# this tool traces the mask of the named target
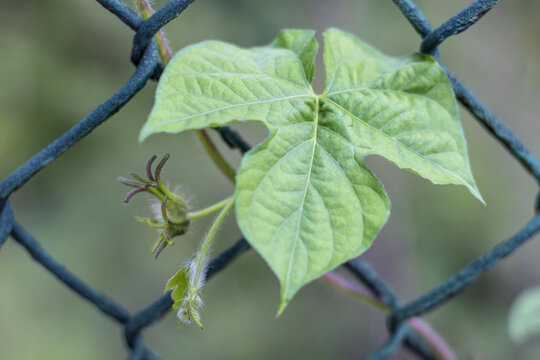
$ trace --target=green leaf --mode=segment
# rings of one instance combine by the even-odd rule
[[[519,295],[512,305],[509,315],[508,324],[508,328],[509,334],[512,340],[517,343],[522,343],[531,337],[540,335],[540,288],[533,288],[525,291]]]
[[[245,155],[237,175],[236,208],[238,223],[243,234],[270,266],[281,283],[281,312],[299,288],[348,260],[361,254],[368,248],[389,216],[389,200],[381,184],[363,162],[364,156],[376,154],[437,184],[457,184],[466,186],[478,199],[482,200],[472,176],[454,94],[443,70],[430,56],[417,54],[396,58],[382,54],[346,32],[331,28],[325,34],[324,58],[327,71],[327,86],[322,95],[316,95],[311,88],[316,47],[312,30],[284,30],[270,46],[247,49],[216,41],[203,42],[181,50],[169,64],[158,86],[155,106],[141,133],[141,139],[158,132],[178,132],[245,121],[264,123],[271,132],[267,139]]]
[[[457,106],[453,91],[443,70],[431,56],[418,54],[395,58],[386,56],[362,42],[352,35],[332,28],[325,33],[325,48],[324,57],[327,68],[327,85],[323,95],[333,110],[339,114],[341,128],[351,139],[359,138],[358,145],[366,148],[367,154],[377,154],[383,156],[401,168],[413,171],[436,184],[461,184],[466,186],[474,196],[483,202],[471,173],[463,132],[461,128]]]
[[[223,125],[239,121],[259,121],[275,128],[297,122],[303,122],[302,113],[312,116],[315,97],[305,76],[303,65],[297,54],[289,50],[266,47],[243,49],[230,44],[216,41],[207,41],[187,47],[179,52],[171,61],[163,74],[156,93],[156,102],[148,120],[141,131],[141,140],[154,133],[161,132],[177,133],[182,131]]]
[[[189,281],[186,267],[183,267],[172,277],[169,280],[166,285],[165,292],[172,290],[171,297],[173,301],[173,309],[177,309],[180,305],[181,306],[188,293]]]
[[[297,54],[297,55],[301,61],[304,71],[304,75],[309,83],[312,81],[315,73],[315,66],[313,60],[316,54],[318,47],[316,40],[314,39],[315,31],[289,29],[281,32],[271,44],[272,47],[286,49],[290,50]]]

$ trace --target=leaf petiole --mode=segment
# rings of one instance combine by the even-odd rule
[[[232,200],[233,196],[231,196],[221,201],[203,209],[196,211],[187,213],[187,218],[190,220],[200,219],[201,218],[209,215],[215,212],[224,208]]]
[[[219,152],[206,131],[202,130],[195,130],[197,136],[205,150],[215,164],[222,172],[232,183],[236,183],[236,172],[224,158],[220,152]]]

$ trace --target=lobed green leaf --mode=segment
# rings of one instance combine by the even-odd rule
[[[141,139],[158,132],[178,132],[253,120],[265,124],[270,131],[268,138],[244,156],[238,173],[235,197],[238,224],[245,237],[271,267],[281,283],[281,312],[296,292],[305,284],[364,252],[371,244],[389,216],[389,200],[380,182],[362,161],[365,156],[374,154],[382,156],[401,168],[412,171],[436,184],[457,184],[466,186],[474,196],[483,201],[472,176],[454,94],[443,70],[430,56],[417,54],[396,58],[384,55],[350,34],[334,28],[324,33],[324,56],[327,84],[324,93],[316,96],[310,85],[314,74],[314,61],[317,45],[310,30],[284,30],[269,46],[247,49],[216,41],[208,41],[185,48],[176,55],[165,70],[158,87],[155,105],[141,133]]]

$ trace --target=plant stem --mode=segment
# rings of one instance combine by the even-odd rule
[[[379,300],[379,298],[368,289],[359,284],[351,282],[343,277],[333,272],[329,272],[321,277],[321,280],[331,286],[347,294],[352,295],[356,298],[385,312],[389,312],[390,308]],[[441,336],[427,323],[419,317],[413,317],[407,322],[431,347],[440,360],[457,360],[457,357]]]
[[[211,214],[223,208],[232,200],[233,196],[231,196],[221,201],[203,209],[196,211],[188,213],[187,216],[189,220],[193,220],[201,218]]]
[[[160,58],[165,66],[166,66],[172,57],[172,53],[165,36],[161,29],[155,36],[157,43],[158,51]],[[150,4],[148,0],[136,0],[135,2],[143,20],[145,21],[153,15],[154,11]]]
[[[453,351],[445,341],[430,325],[419,317],[414,317],[409,320],[409,325],[425,340],[429,343],[437,356],[442,360],[457,360],[457,356],[455,355]]]
[[[389,308],[386,304],[382,303],[373,293],[366,288],[359,284],[349,281],[333,272],[329,272],[321,277],[320,279],[327,284],[348,295],[350,295],[375,307],[383,311],[388,312]]]
[[[215,164],[228,179],[235,183],[236,172],[227,162],[218,150],[205,130],[195,130],[197,136],[203,147]],[[157,43],[158,52],[161,60],[166,67],[173,55],[163,31],[160,30],[155,36]],[[148,0],[135,0],[138,9],[142,17],[145,21],[153,15],[154,11]]]
[[[232,208],[233,203],[235,198],[231,197],[226,200],[224,206],[212,225],[201,247],[197,262],[197,265],[194,277],[191,282],[192,286],[201,283],[200,279],[202,271],[205,261],[204,262],[205,256],[219,228],[225,219]]]
[[[235,183],[236,172],[228,163],[217,149],[206,131],[202,130],[196,130],[196,134],[207,153],[211,158],[215,164],[222,172],[231,182]]]

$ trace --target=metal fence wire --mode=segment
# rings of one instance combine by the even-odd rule
[[[37,173],[124,106],[150,79],[158,80],[164,67],[158,60],[157,46],[153,37],[163,26],[180,15],[193,0],[171,0],[145,22],[120,0],[96,0],[135,32],[130,60],[137,66],[134,74],[118,92],[97,107],[80,122],[17,169],[0,183],[0,246],[10,237],[24,247],[33,258],[72,290],[87,300],[106,315],[114,319],[123,326],[125,339],[130,350],[128,359],[162,359],[143,342],[142,330],[159,320],[171,309],[172,301],[168,292],[134,314],[130,314],[124,307],[105,295],[95,290],[54,259],[14,218],[9,200],[10,195],[21,187]],[[383,279],[366,263],[358,259],[350,261],[344,265],[350,271],[384,303],[391,308],[387,321],[389,339],[369,356],[370,360],[382,359],[394,353],[398,347],[404,346],[421,359],[437,359],[435,352],[407,323],[408,319],[422,315],[444,304],[504,258],[512,253],[540,230],[540,217],[538,196],[536,212],[530,221],[512,237],[500,243],[491,250],[470,263],[444,282],[407,303],[401,303]],[[477,0],[434,30],[417,6],[411,0],[392,0],[422,39],[419,51],[438,57],[437,47],[447,38],[465,31],[497,4],[499,0]],[[474,116],[540,184],[540,163],[513,132],[454,75],[445,68],[456,95],[460,101]],[[216,257],[210,264],[207,277],[211,277],[234,261],[238,256],[250,248],[245,239],[241,239],[231,247]],[[217,129],[226,144],[232,148],[244,153],[250,148],[239,134],[227,127]]]

